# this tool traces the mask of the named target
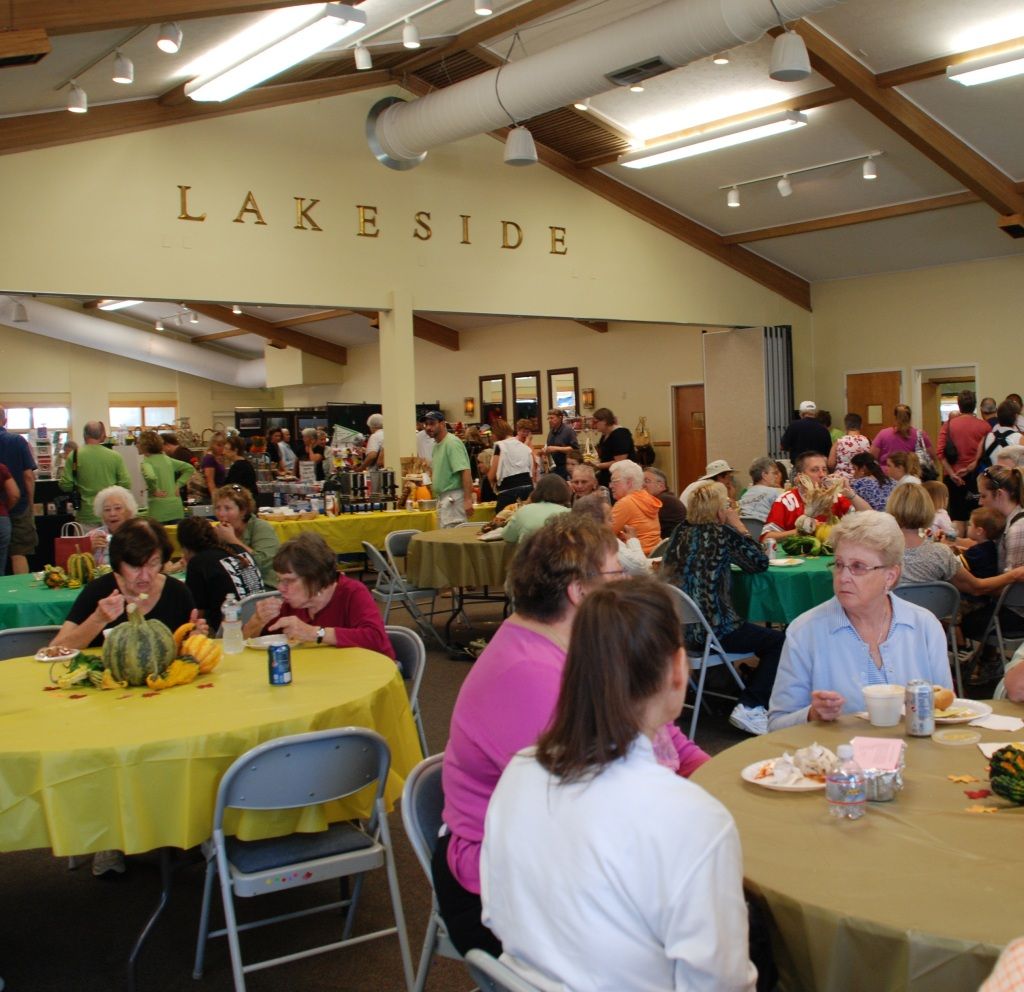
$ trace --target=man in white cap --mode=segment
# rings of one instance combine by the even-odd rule
[[[735,499],[735,489],[733,477],[734,471],[725,459],[717,459],[707,464],[705,474],[688,485],[679,496],[685,508],[690,494],[697,485],[706,481],[713,481],[720,482],[725,485],[731,499]]]
[[[816,418],[817,408],[814,401],[806,400],[799,404],[799,418],[789,424],[779,444],[793,459],[806,452],[816,452],[828,457],[831,450],[832,440],[828,429]]]

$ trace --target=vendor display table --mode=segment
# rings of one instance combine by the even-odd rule
[[[801,564],[793,566],[770,566],[766,572],[751,574],[732,569],[732,599],[737,612],[748,621],[787,624],[809,609],[833,597],[832,572],[829,566],[835,560],[831,555],[801,559]]]
[[[741,834],[746,885],[768,903],[781,988],[789,992],[861,992],[868,989],[898,989],[907,992],[960,992],[977,988],[993,967],[1002,946],[1023,933],[1017,888],[1024,866],[1024,847],[1020,842],[1024,811],[995,796],[973,801],[964,791],[987,787],[987,761],[976,746],[945,747],[927,738],[907,738],[905,787],[893,802],[871,804],[861,821],[833,820],[828,814],[824,792],[774,792],[740,779],[741,768],[817,741],[833,750],[854,736],[901,737],[905,727],[877,728],[849,715],[832,724],[809,723],[742,742],[718,754],[692,777],[731,811]],[[980,730],[984,741],[1023,740],[1024,732]],[[1024,717],[1024,706],[996,700],[994,712]],[[950,782],[949,775],[971,775],[979,782]],[[975,806],[998,807],[995,813],[968,813]]]

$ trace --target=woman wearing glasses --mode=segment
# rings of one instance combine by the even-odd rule
[[[214,529],[218,539],[224,545],[230,548],[237,546],[251,554],[260,570],[265,586],[272,589],[277,588],[277,576],[272,564],[280,546],[280,542],[274,529],[269,523],[258,518],[255,512],[255,502],[251,493],[239,484],[218,488],[213,494],[214,508],[218,523]]]
[[[905,542],[898,523],[888,514],[875,511],[860,511],[843,520],[831,533],[835,554],[833,585],[835,597],[802,615],[789,626],[769,707],[769,729],[775,730],[812,720],[833,721],[842,714],[865,710],[863,686],[874,684],[903,684],[917,677],[951,689],[952,685],[945,634],[940,623],[930,612],[891,595],[900,578]]]

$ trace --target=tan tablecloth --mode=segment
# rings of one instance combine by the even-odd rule
[[[987,763],[977,746],[945,747],[928,739],[908,738],[905,788],[892,803],[871,804],[860,821],[836,821],[829,818],[823,791],[796,794],[770,791],[740,780],[741,768],[816,741],[832,749],[855,736],[902,736],[903,727],[878,729],[853,716],[832,724],[809,724],[750,739],[719,754],[695,773],[694,779],[729,808],[741,833],[747,885],[766,900],[774,922],[773,938],[785,992],[891,992],[973,992],[990,971],[1003,945],[1024,933],[1020,886],[1024,871],[1024,807],[1015,807],[994,796],[979,801],[968,799],[963,790],[987,787]],[[1024,731],[1012,733],[982,730],[982,741],[1024,740]],[[994,711],[1024,717],[1024,706],[997,700]],[[968,784],[950,782],[949,774],[971,774],[981,781]],[[979,804],[999,807],[997,813],[971,814],[966,809]]]
[[[503,587],[507,568],[515,551],[515,546],[501,540],[481,541],[475,528],[461,527],[425,532],[414,537],[409,546],[407,576],[416,586],[434,588],[484,586]]]

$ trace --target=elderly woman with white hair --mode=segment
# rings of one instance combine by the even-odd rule
[[[364,459],[360,466],[360,470],[379,469],[384,467],[384,459],[383,450],[384,434],[383,430],[384,420],[382,414],[375,413],[368,416],[367,427],[370,432],[366,445]]]
[[[769,707],[769,730],[775,730],[812,720],[833,721],[843,714],[865,710],[863,687],[878,684],[903,685],[916,678],[951,689],[952,685],[945,634],[939,621],[929,612],[894,596],[892,591],[899,581],[905,546],[904,538],[896,519],[885,513],[868,510],[849,515],[831,533],[835,554],[833,582],[835,597],[798,617],[789,627]]]
[[[108,550],[109,541],[125,522],[137,516],[138,506],[136,499],[130,491],[120,486],[110,486],[99,491],[93,501],[93,509],[95,514],[102,522],[100,526],[90,531],[88,535],[91,542],[91,552],[97,565],[109,565]]]
[[[998,466],[1006,468],[1024,467],[1024,445],[1018,444],[1013,445],[1008,445],[994,455],[994,463]]]
[[[662,502],[643,488],[643,469],[638,463],[628,460],[613,461],[610,467],[611,479],[611,492],[614,502],[612,509],[612,529],[620,540],[626,541],[631,537],[637,537],[645,554],[649,554],[661,539],[659,513]]]

